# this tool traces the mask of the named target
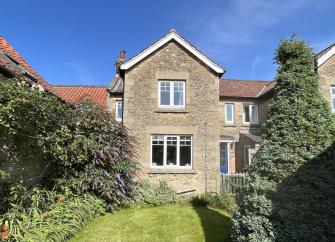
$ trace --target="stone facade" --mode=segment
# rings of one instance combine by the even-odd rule
[[[229,173],[240,173],[245,171],[244,160],[244,146],[249,145],[251,149],[256,149],[256,142],[245,136],[240,134],[249,133],[256,136],[260,136],[260,131],[261,125],[265,120],[267,112],[268,103],[270,102],[270,98],[253,99],[241,98],[220,98],[219,106],[220,118],[219,116],[220,126],[220,135],[224,137],[232,137],[234,143],[230,151],[229,168]],[[252,125],[243,122],[243,106],[246,104],[253,104],[258,106],[258,119],[259,123]],[[234,104],[234,123],[225,124],[225,104]]]
[[[119,93],[110,94],[108,104],[109,108],[115,113],[115,102],[123,99],[123,122],[138,140],[137,159],[142,164],[141,176],[146,177],[157,183],[162,180],[166,181],[178,191],[193,191],[200,193],[207,191],[220,191],[220,157],[221,153],[220,142],[227,143],[226,147],[228,151],[228,173],[236,173],[245,172],[247,168],[246,151],[249,158],[257,151],[260,139],[261,125],[265,121],[269,104],[271,100],[271,92],[260,97],[224,97],[219,95],[220,75],[188,50],[185,46],[174,40],[171,40],[121,73],[123,81],[123,95]],[[192,135],[192,167],[156,167],[152,165],[152,139],[153,135]],[[176,109],[159,108],[159,80],[181,80],[185,82],[185,107]],[[320,76],[321,90],[322,94],[331,102],[330,87],[335,84],[335,57],[333,57],[317,69]],[[258,105],[258,124],[249,124],[244,122],[244,108],[246,104]],[[225,123],[225,107],[227,103],[234,105],[234,123]]]
[[[320,76],[320,88],[321,92],[324,96],[329,102],[330,103],[330,107],[332,107],[331,88],[333,86],[335,86],[335,55],[328,60],[319,67],[317,71],[319,76]],[[334,108],[335,110],[335,107],[333,107]]]
[[[125,73],[124,94],[124,123],[139,140],[138,157],[142,164],[144,173],[154,181],[165,180],[179,191],[194,189],[198,192],[219,190],[219,131],[219,75],[215,73],[175,41],[170,41],[154,53],[140,62]],[[192,136],[192,169],[154,169],[150,167],[151,153],[151,138],[152,134],[174,134],[179,135],[186,134]],[[185,108],[181,110],[158,109],[158,80],[185,80]]]

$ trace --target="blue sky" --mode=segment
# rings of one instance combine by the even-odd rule
[[[131,57],[174,28],[188,40],[227,70],[225,78],[254,79],[274,79],[276,67],[273,63],[274,52],[281,39],[290,37],[293,32],[297,33],[299,38],[306,40],[317,52],[335,42],[334,17],[335,1],[292,0],[254,0],[184,1],[180,0],[158,1],[142,1],[64,0],[51,1],[39,0],[1,0],[0,34],[8,40],[38,72],[52,84],[91,85],[108,85],[115,73],[114,66],[119,50],[123,49],[127,50],[127,57]]]

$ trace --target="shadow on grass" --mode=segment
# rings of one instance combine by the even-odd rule
[[[201,223],[205,237],[205,241],[208,242],[215,242],[230,241],[231,222],[231,218],[226,215],[221,213],[217,211],[206,207],[198,206],[193,206],[193,208],[197,213],[201,221]]]

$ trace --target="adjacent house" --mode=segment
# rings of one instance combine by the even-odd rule
[[[112,111],[117,121],[124,123],[138,139],[139,143],[137,148],[138,158],[142,165],[142,175],[153,181],[165,180],[178,191],[218,191],[220,187],[220,173],[244,173],[250,165],[252,157],[258,149],[260,140],[260,128],[266,117],[267,109],[276,85],[275,81],[246,80],[224,79],[225,70],[181,36],[174,29],[127,61],[122,50],[116,64],[116,74],[110,86],[106,87],[82,86],[62,86],[48,85],[48,90],[68,102],[74,103],[84,98],[95,102]],[[330,103],[335,112],[335,44],[316,55],[316,70],[320,77],[321,92]],[[13,56],[9,53],[15,63],[17,56]]]

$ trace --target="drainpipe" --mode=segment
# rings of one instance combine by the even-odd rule
[[[208,169],[207,164],[207,122],[205,122],[205,191],[207,194],[207,189],[208,183],[207,185],[208,180],[207,167]]]

